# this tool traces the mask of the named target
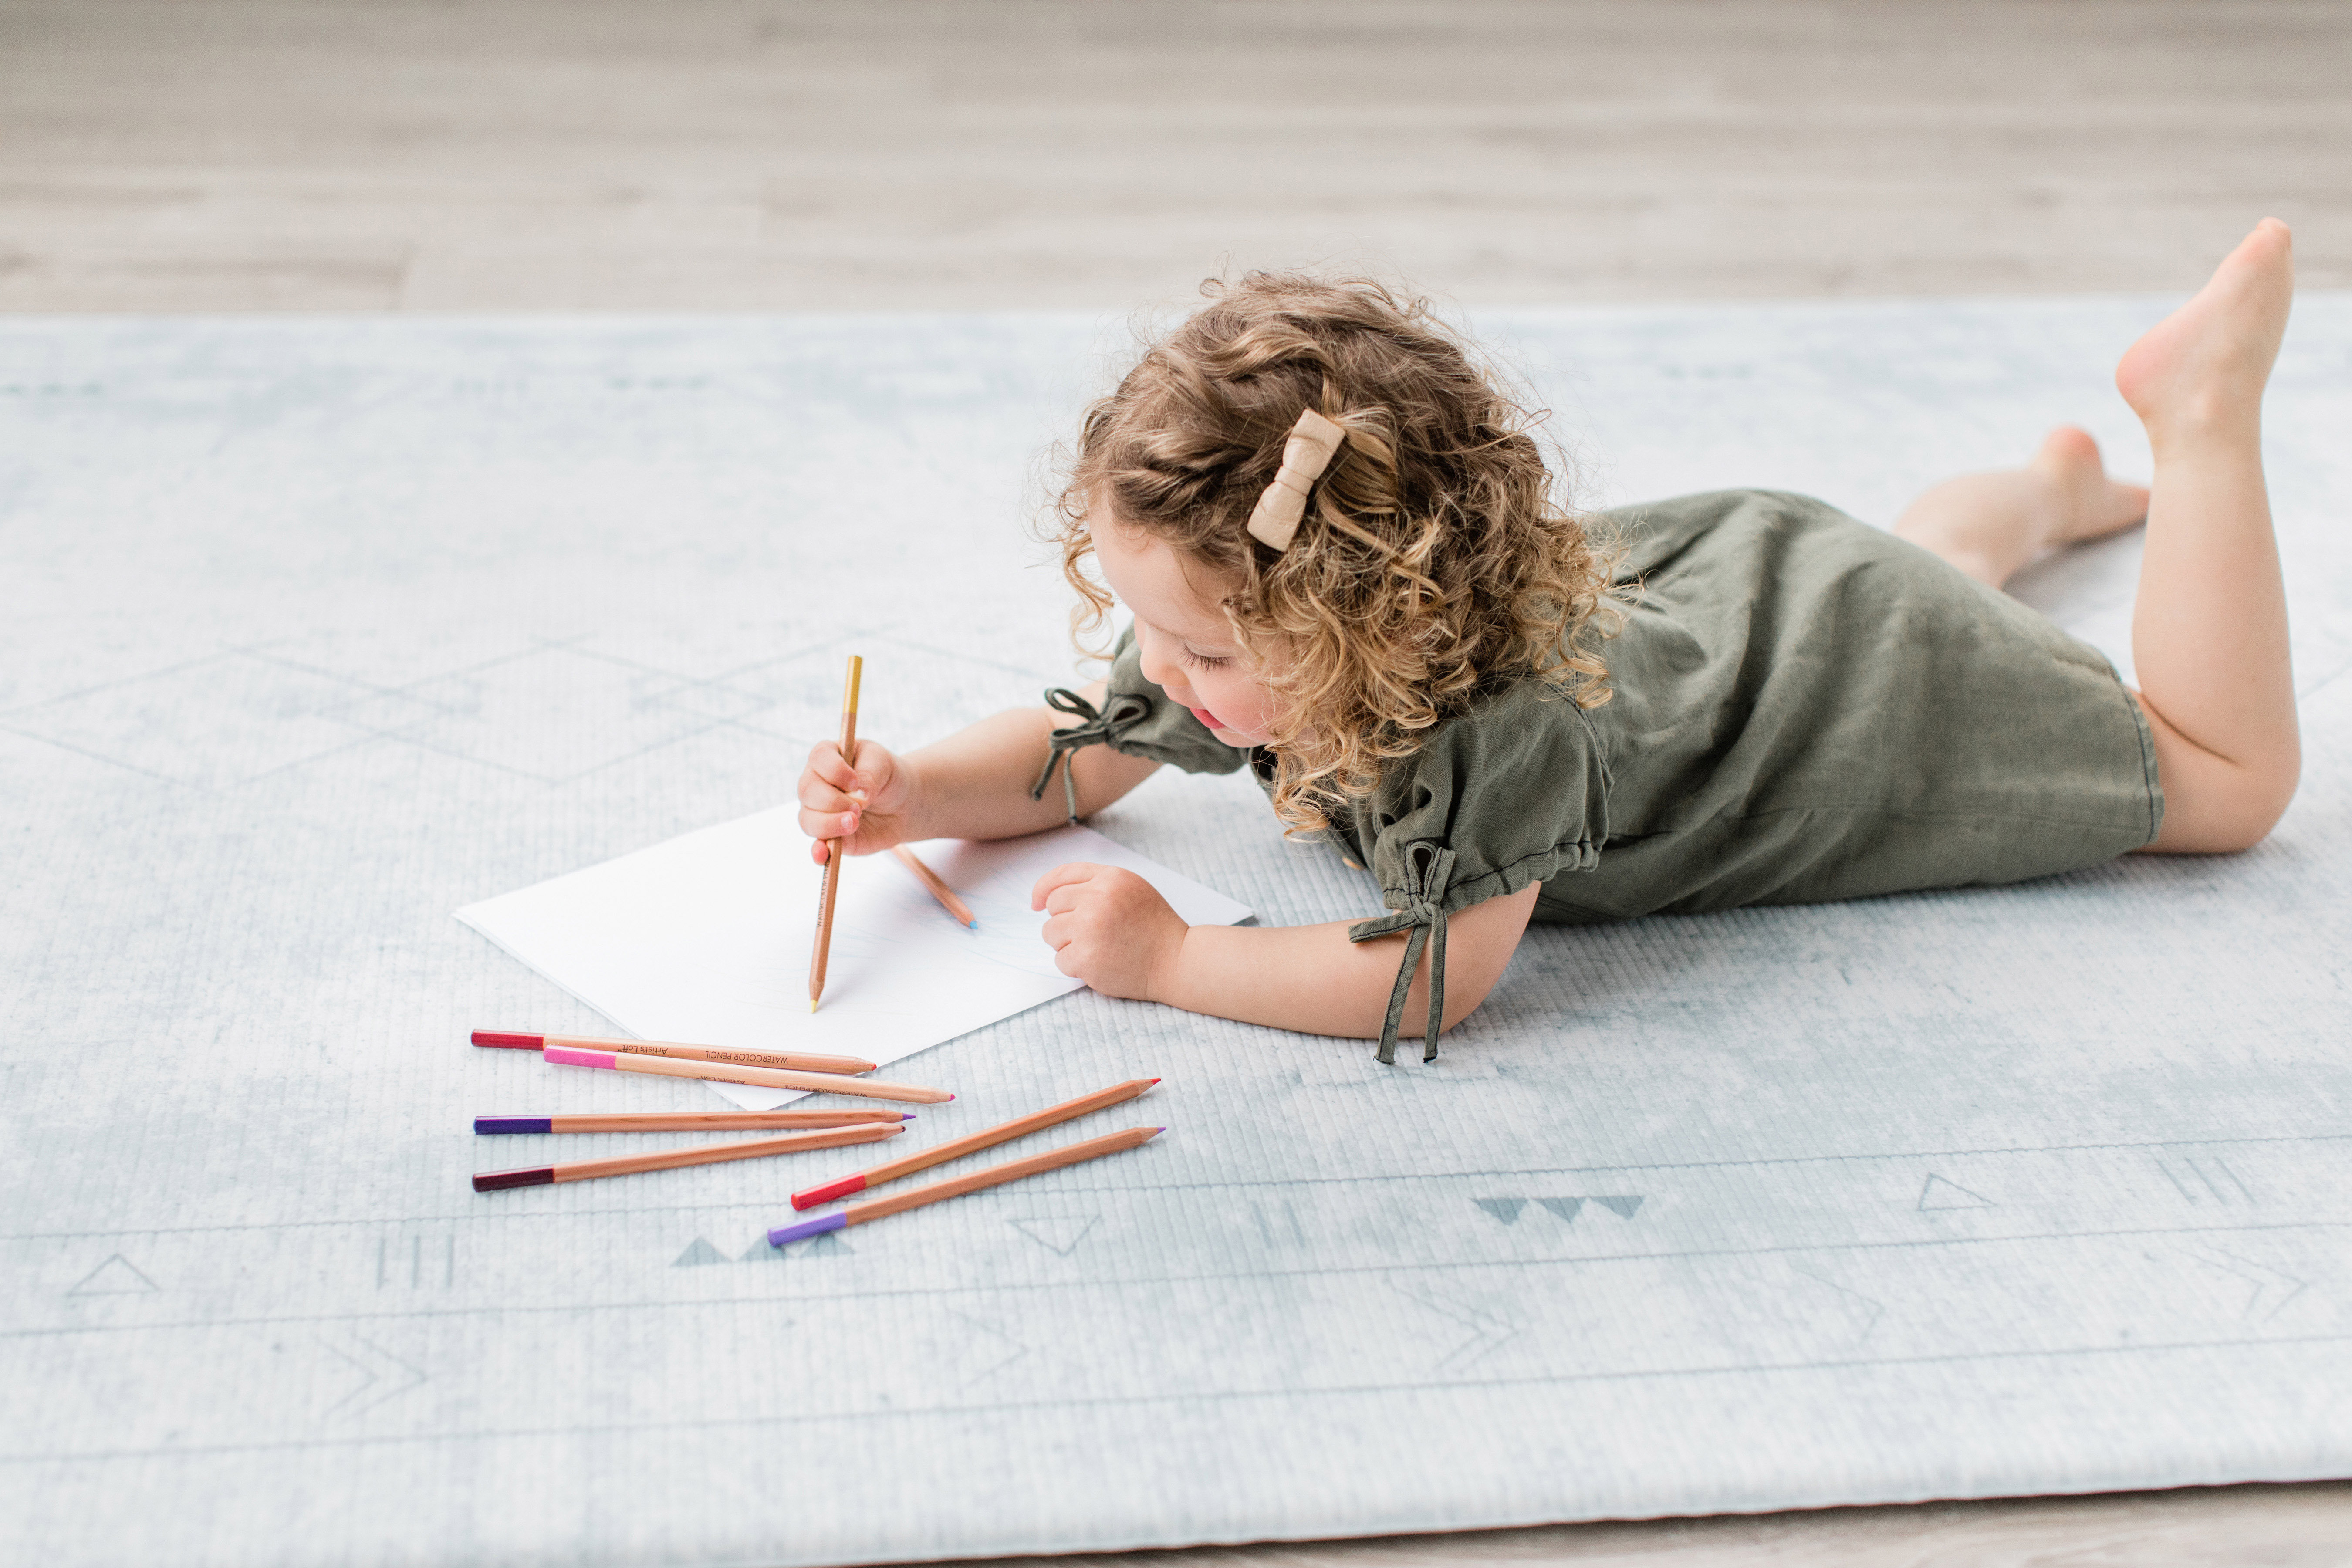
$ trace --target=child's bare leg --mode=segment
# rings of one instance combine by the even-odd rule
[[[2134,657],[2168,806],[2151,850],[2221,853],[2258,843],[2284,812],[2299,779],[2299,751],[2283,585],[2270,516],[2261,452],[2260,401],[2287,320],[2293,291],[2291,237],[2285,225],[2267,218],[2223,262],[2198,296],[2142,338],[2118,363],[2116,384],[2147,428],[2155,460],[2146,547],[2133,625]]]
[[[2050,431],[2034,458],[2023,468],[1967,475],[1940,483],[1922,494],[1895,523],[1894,532],[1936,553],[1969,575],[1997,587],[2044,551],[2110,533],[2137,523],[2147,514],[2148,490],[2108,479],[2095,440],[2084,430],[2067,425]]]

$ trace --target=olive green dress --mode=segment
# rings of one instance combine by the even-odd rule
[[[2027,607],[1918,548],[1801,495],[1729,490],[1608,513],[1628,549],[1621,576],[1640,585],[1624,630],[1603,647],[1612,699],[1587,709],[1536,679],[1508,684],[1440,727],[1329,835],[1375,875],[1391,915],[1350,928],[1354,940],[1411,932],[1380,1054],[1391,1060],[1406,987],[1426,944],[1440,987],[1432,1002],[1425,1056],[1435,1052],[1445,915],[1540,882],[1533,920],[1571,924],[2020,880],[2094,865],[2148,843],[2163,812],[2147,722],[2105,658]],[[1141,676],[1131,637],[1120,646],[1101,713],[1061,691],[1049,698],[1083,721],[1056,733],[1055,757],[1095,741],[1195,773],[1248,767],[1271,790],[1273,756],[1228,747]]]

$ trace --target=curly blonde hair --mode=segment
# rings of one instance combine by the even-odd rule
[[[1210,302],[1147,350],[1113,392],[1089,407],[1053,513],[1066,575],[1083,601],[1072,618],[1080,638],[1101,625],[1112,597],[1087,571],[1097,507],[1197,560],[1227,586],[1221,607],[1275,696],[1276,811],[1297,832],[1328,826],[1329,812],[1373,793],[1387,764],[1414,752],[1425,734],[1506,681],[1545,678],[1585,708],[1609,700],[1598,642],[1619,626],[1610,565],[1562,495],[1531,432],[1541,418],[1507,396],[1461,339],[1433,319],[1426,305],[1373,282],[1251,271],[1237,285],[1204,284]],[[1279,466],[1287,432],[1306,407],[1339,424],[1347,437],[1314,489],[1306,521],[1287,550],[1277,553],[1245,532],[1244,522]]]

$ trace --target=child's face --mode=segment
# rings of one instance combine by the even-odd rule
[[[1200,568],[1144,531],[1111,519],[1091,524],[1096,554],[1109,587],[1133,613],[1143,675],[1189,709],[1224,743],[1238,747],[1265,744],[1275,710],[1271,694],[1255,673],[1217,602],[1223,589]]]

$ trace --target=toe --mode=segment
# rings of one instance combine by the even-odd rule
[[[2104,470],[2100,452],[2095,438],[2086,431],[2076,426],[2062,425],[2053,428],[2046,435],[2036,456],[2036,462],[2047,468],[2068,473],[2086,469],[2095,473]]]

